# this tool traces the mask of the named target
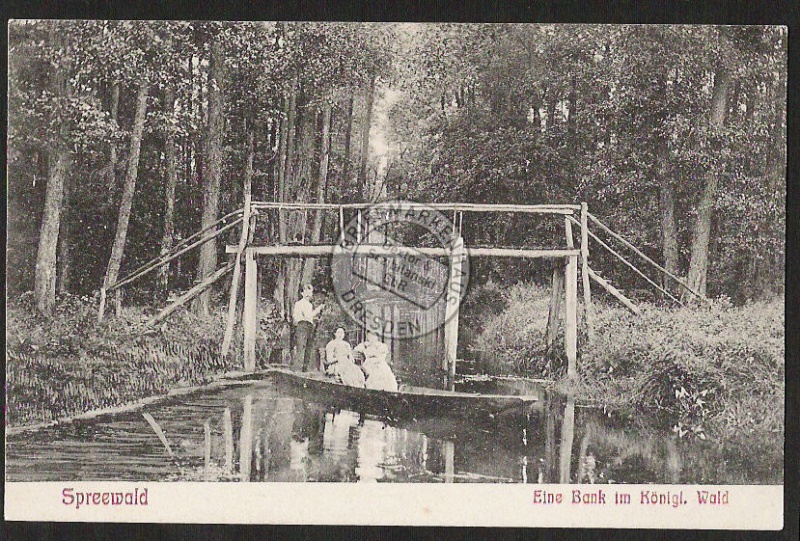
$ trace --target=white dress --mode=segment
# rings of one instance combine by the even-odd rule
[[[350,344],[344,340],[333,339],[326,346],[326,362],[329,363],[326,369],[326,373],[335,376],[338,381],[346,385],[362,388],[365,388],[365,377],[363,372],[354,363],[352,357],[352,350]]]
[[[392,391],[396,392],[398,389],[398,384],[394,375],[386,360],[388,353],[388,346],[380,342],[360,343],[354,350],[364,352],[365,358],[361,368],[366,375],[366,388],[369,389]]]

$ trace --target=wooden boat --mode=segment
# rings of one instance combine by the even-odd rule
[[[293,394],[311,402],[331,404],[344,408],[362,412],[393,417],[407,417],[448,416],[502,418],[513,417],[527,417],[539,400],[539,395],[526,395],[470,393],[409,386],[404,385],[396,392],[366,389],[344,385],[318,372],[298,372],[283,368],[274,368],[268,372],[270,377]]]

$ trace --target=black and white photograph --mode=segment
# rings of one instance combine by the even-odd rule
[[[498,494],[515,494],[528,513],[584,513],[602,527],[601,510],[640,517],[692,516],[717,528],[760,504],[737,490],[776,489],[763,530],[783,527],[785,397],[785,255],[787,168],[787,27],[777,26],[50,20],[11,20],[8,25],[8,81],[5,480],[10,491],[42,487],[41,519],[87,521],[181,504],[164,490],[224,490],[255,502],[247,490],[305,491],[289,522],[325,521],[353,495],[392,483],[455,508],[482,484]],[[409,496],[385,516],[386,500],[336,520],[375,523],[446,523],[434,501],[417,511]],[[464,524],[496,524],[490,503],[484,516],[471,511]],[[255,514],[246,521],[282,522],[281,516]]]

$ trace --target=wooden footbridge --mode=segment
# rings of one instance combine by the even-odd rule
[[[292,243],[260,244],[254,242],[254,234],[260,217],[265,215],[274,223],[298,212],[335,213],[338,217],[338,238],[342,239],[345,232],[345,217],[356,221],[359,240],[363,242],[362,232],[367,230],[368,213],[392,208],[410,211],[433,210],[453,216],[453,246],[464,247],[460,229],[466,213],[512,213],[530,215],[549,215],[563,220],[563,246],[556,248],[463,247],[468,257],[546,258],[564,262],[563,267],[557,264],[554,274],[548,327],[557,322],[562,284],[564,292],[564,349],[568,363],[568,375],[573,378],[577,373],[578,345],[578,278],[580,270],[584,323],[588,339],[592,338],[592,306],[590,281],[594,281],[634,313],[639,313],[637,306],[589,266],[589,237],[677,304],[681,301],[646,275],[588,228],[591,223],[689,291],[702,298],[682,280],[659,265],[588,212],[587,204],[519,205],[497,204],[395,202],[338,204],[252,201],[246,190],[244,206],[184,240],[169,253],[157,257],[101,292],[100,319],[105,306],[106,295],[161,267],[190,250],[208,242],[241,223],[239,244],[226,246],[226,252],[234,257],[214,273],[198,283],[148,321],[148,326],[155,325],[208,288],[223,276],[232,271],[226,330],[220,353],[227,356],[233,338],[242,271],[244,266],[244,303],[242,316],[244,367],[246,371],[254,371],[256,367],[255,351],[258,320],[258,257],[326,257],[334,253],[337,245]],[[372,256],[395,257],[407,251],[432,257],[447,258],[450,262],[450,280],[457,279],[463,273],[452,265],[459,265],[462,258],[454,257],[453,247],[392,246],[364,243]],[[446,368],[451,378],[455,376],[458,335],[458,302],[454,302],[454,312],[446,314],[444,331],[445,355],[442,368]],[[575,242],[574,229],[579,231],[579,241]],[[461,288],[459,283],[455,288],[447,287],[448,292]]]

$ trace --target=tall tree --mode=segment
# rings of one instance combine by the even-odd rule
[[[175,195],[177,182],[177,156],[174,125],[169,123],[166,130],[165,139],[165,198],[164,225],[160,251],[162,256],[168,254],[172,249],[174,234]],[[166,298],[169,282],[169,272],[170,266],[167,262],[159,271],[159,280],[162,293]],[[165,104],[169,109],[168,118],[174,119],[176,100],[174,89],[171,85],[166,92]]]
[[[106,289],[117,281],[125,248],[128,229],[138,173],[141,145],[144,130],[149,84],[145,76],[139,82],[137,90],[134,123],[131,135],[126,175],[120,205],[115,236],[102,287]],[[102,319],[105,306],[101,303],[99,319]]]
[[[63,193],[62,216],[59,233],[57,290],[59,294],[69,293],[72,267],[71,240],[71,223],[73,219],[70,215],[70,179],[66,178],[64,182]]]
[[[705,175],[703,192],[696,209],[688,277],[688,285],[700,294],[705,296],[706,291],[708,268],[708,251],[713,209],[716,201],[717,189],[722,172],[717,168],[710,168]],[[732,76],[731,69],[728,64],[731,60],[723,57],[716,69],[708,119],[708,125],[710,136],[716,138],[720,137],[724,123],[727,109],[727,98]],[[726,43],[722,43],[724,55],[728,54]],[[725,42],[726,38],[721,33],[720,41]],[[716,148],[720,149],[720,143],[715,143]]]
[[[223,156],[222,146],[223,118],[223,65],[222,36],[218,33],[211,37],[211,51],[209,65],[208,99],[208,118],[205,145],[205,158],[203,164],[203,208],[201,228],[212,228],[208,232],[212,235],[215,229],[210,227],[217,221],[218,213]],[[212,239],[201,247],[196,276],[196,281],[201,281],[215,272],[217,263],[217,254],[216,241]],[[205,315],[209,314],[210,298],[210,290],[206,290],[195,299],[194,308],[195,313]]]
[[[353,121],[354,103],[354,94],[352,89],[350,89],[346,97],[347,105],[345,112],[345,117],[346,121],[343,160],[343,164],[342,181],[345,186],[349,183],[350,170],[351,166],[351,148]]]
[[[331,144],[332,105],[329,99],[326,99],[323,105],[321,136],[321,145],[319,170],[316,182],[316,189],[315,202],[320,203],[324,203],[327,189],[330,148]],[[311,243],[318,244],[321,240],[321,235],[324,218],[324,214],[322,210],[317,210],[314,216],[311,233]],[[304,265],[302,283],[311,283],[316,267],[317,262],[316,258],[307,258]]]
[[[373,113],[376,81],[376,77],[374,74],[370,76],[369,82],[365,89],[365,110],[362,127],[361,136],[361,142],[360,163],[358,176],[359,192],[362,198],[371,193],[368,186],[367,179],[367,167],[370,145],[370,135]]]
[[[49,148],[49,168],[42,221],[38,246],[35,271],[35,297],[37,309],[41,314],[47,316],[51,315],[55,304],[56,280],[56,264],[58,241],[65,184],[71,161],[69,146],[65,101],[69,99],[71,93],[68,78],[68,56],[63,54],[69,45],[57,28],[55,23],[51,23],[50,38],[56,53],[52,80],[53,94],[60,103],[58,130]]]

